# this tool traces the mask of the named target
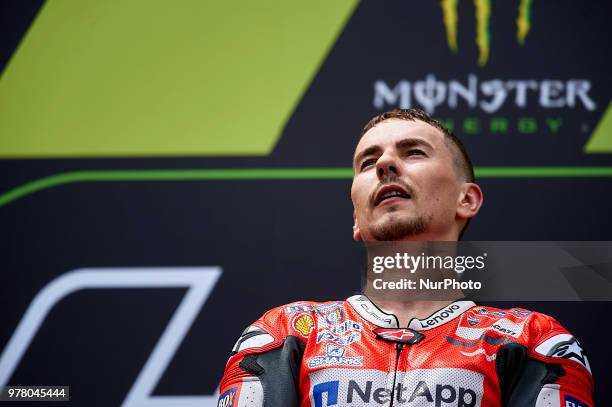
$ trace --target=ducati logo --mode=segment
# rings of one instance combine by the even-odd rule
[[[467,317],[468,324],[471,326],[475,326],[476,325],[481,321],[480,319],[468,314]]]

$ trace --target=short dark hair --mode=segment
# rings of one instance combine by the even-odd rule
[[[442,132],[446,139],[451,145],[451,151],[455,160],[456,166],[468,182],[475,182],[473,164],[463,143],[455,134],[425,112],[419,109],[412,108],[410,109],[395,109],[376,116],[367,123],[360,134],[360,138],[369,130],[378,124],[386,120],[393,119],[398,119],[412,121],[419,120],[431,125]]]
[[[396,109],[385,112],[372,118],[365,126],[360,135],[359,139],[372,128],[383,121],[393,119],[398,119],[412,121],[419,120],[431,125],[442,132],[445,140],[451,146],[450,150],[454,158],[455,166],[468,182],[475,182],[475,176],[472,162],[464,145],[460,139],[451,131],[424,111],[414,108],[408,109]],[[460,232],[458,239],[461,239],[471,219],[468,219]]]

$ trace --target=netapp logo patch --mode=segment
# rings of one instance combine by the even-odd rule
[[[312,404],[317,407],[348,405],[355,406],[388,405],[392,399],[394,406],[432,406],[481,407],[483,388],[483,375],[466,369],[420,369],[409,372],[397,372],[396,385],[392,388],[387,387],[388,373],[376,370],[359,371],[360,379],[347,379],[355,376],[355,372],[348,369],[329,369],[311,374],[312,387],[310,396]]]

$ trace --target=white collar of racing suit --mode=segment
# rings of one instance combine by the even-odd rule
[[[416,318],[411,319],[408,328],[419,331],[428,330],[449,322],[476,305],[473,301],[462,300],[456,301],[441,309],[424,319],[420,320]],[[380,327],[387,328],[399,328],[398,318],[395,315],[386,313],[379,308],[364,295],[355,295],[348,298],[347,300],[359,315],[368,321]]]

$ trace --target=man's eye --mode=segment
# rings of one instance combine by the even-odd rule
[[[362,170],[369,166],[374,164],[376,163],[376,159],[367,159],[361,164],[361,168]]]
[[[413,150],[409,150],[407,153],[408,156],[418,155],[422,155],[424,156],[426,155],[424,151],[417,149],[411,149]]]

